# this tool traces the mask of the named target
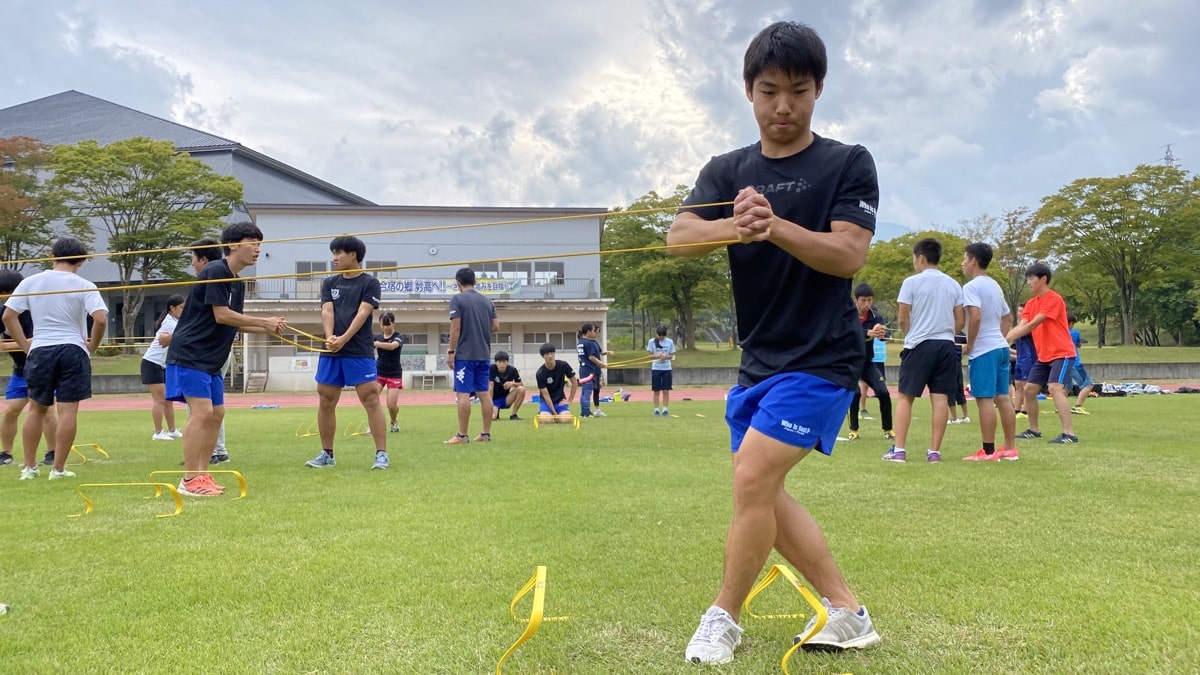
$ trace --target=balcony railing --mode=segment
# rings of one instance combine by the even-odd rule
[[[600,297],[596,280],[588,278],[565,278],[556,280],[552,283],[517,284],[501,292],[490,292],[484,293],[494,299],[595,299]],[[265,279],[248,281],[246,285],[246,299],[253,301],[288,300],[318,301],[320,293],[322,278],[291,278],[287,279]],[[434,284],[412,284],[419,292],[399,293],[384,291],[382,301],[433,299],[446,299],[458,292],[448,284],[442,284],[440,288]]]

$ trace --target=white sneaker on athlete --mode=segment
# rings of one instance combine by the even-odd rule
[[[165,432],[173,439],[181,439],[183,436],[183,432],[177,429]]]
[[[702,617],[698,626],[685,651],[685,659],[696,664],[724,664],[732,660],[734,651],[740,642],[743,631],[726,611],[714,605],[708,609]]]
[[[152,440],[157,441],[170,441],[176,439],[170,433],[166,431],[157,432],[152,435]]]
[[[75,477],[77,475],[73,472],[65,469],[61,471],[51,469],[48,478],[50,480],[57,480],[65,478]]]
[[[598,408],[597,408],[593,411],[592,415],[595,417],[605,417],[608,415],[602,411]]]
[[[879,644],[881,640],[874,628],[867,609],[864,605],[859,614],[843,608],[833,608],[825,597],[821,601],[826,608],[829,617],[822,629],[807,642],[802,645],[802,649],[809,651],[842,651],[848,649],[861,649]],[[816,618],[812,617],[806,626],[805,633],[814,625]],[[795,637],[798,642],[802,634]]]
[[[39,474],[39,470],[37,466],[29,467],[22,466],[19,480],[35,480]]]

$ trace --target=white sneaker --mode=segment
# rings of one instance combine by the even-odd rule
[[[48,479],[51,480],[58,480],[58,479],[75,477],[77,475],[73,472],[65,469],[63,471],[59,471],[52,469],[49,473]]]
[[[842,651],[848,649],[860,649],[880,644],[881,638],[875,630],[866,607],[862,606],[861,615],[843,608],[833,608],[827,598],[822,598],[821,602],[827,608],[828,618],[824,626],[811,640],[803,644],[802,648],[807,651]],[[805,633],[814,625],[816,618],[812,617],[806,626]],[[802,634],[795,637],[798,642]]]
[[[698,626],[685,651],[685,659],[694,664],[723,664],[732,661],[734,651],[739,644],[743,631],[726,611],[714,605],[708,609],[702,617]]]
[[[598,408],[593,411],[592,415],[595,417],[606,417],[607,415],[599,409]]]
[[[152,440],[157,441],[168,441],[175,440],[175,437],[170,434],[170,432],[163,431],[152,434]]]
[[[165,432],[173,439],[178,439],[182,438],[183,434],[180,430],[176,429],[168,432]]]
[[[968,424],[972,421],[971,420],[968,416],[965,416],[959,420],[960,424]]]
[[[37,478],[39,474],[39,470],[37,466],[31,467],[22,467],[19,480],[33,480]]]

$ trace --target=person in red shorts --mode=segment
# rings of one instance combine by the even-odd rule
[[[400,391],[403,387],[403,370],[401,360],[401,351],[403,347],[403,337],[394,331],[395,318],[393,312],[385,312],[380,316],[381,334],[374,335],[374,344],[377,354],[377,382],[387,390],[386,403],[390,419],[390,432],[399,432],[397,417],[399,409],[398,400]]]

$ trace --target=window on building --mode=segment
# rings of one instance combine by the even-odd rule
[[[373,261],[369,260],[364,263],[364,269],[381,270],[385,272],[393,272],[398,265],[397,261]]]
[[[563,262],[545,261],[534,261],[533,274],[533,283],[536,285],[564,285],[564,280],[565,265]]]
[[[399,333],[404,344],[402,353],[406,355],[423,355],[428,353],[428,335],[424,333],[417,334]]]
[[[554,345],[559,352],[569,349],[570,353],[575,353],[575,349],[576,343],[574,334],[569,334],[558,332],[528,332],[524,334],[524,343],[526,347],[535,349],[548,342]]]
[[[502,278],[523,281],[528,284],[531,281],[532,271],[532,262],[501,262],[500,274]]]
[[[295,265],[297,274],[307,274],[317,272],[324,272],[328,271],[328,262],[306,261],[296,261]]]

